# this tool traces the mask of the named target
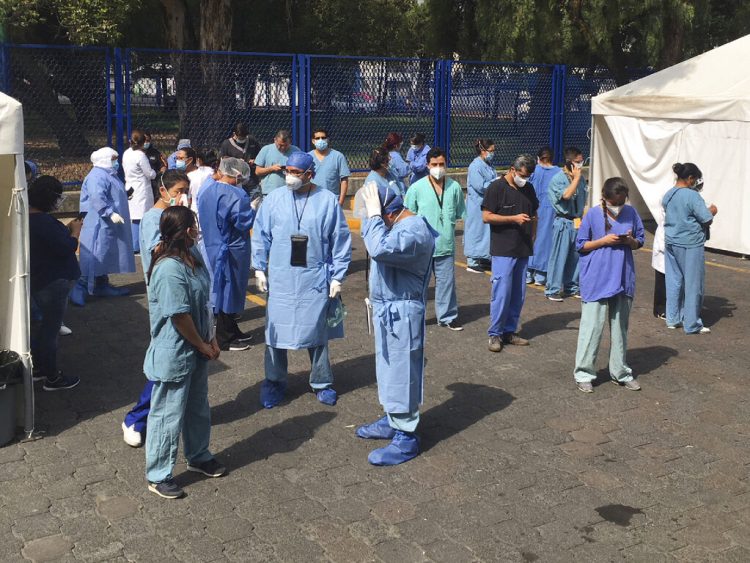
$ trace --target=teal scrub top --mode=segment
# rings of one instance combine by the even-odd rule
[[[579,183],[573,196],[568,201],[562,198],[564,191],[569,187],[571,182],[564,172],[562,171],[553,177],[548,186],[548,199],[550,204],[553,208],[556,215],[561,215],[578,218],[582,217],[586,203],[588,187],[585,178],[581,176]]]
[[[294,152],[300,151],[300,149],[292,144],[286,153],[282,153],[277,149],[276,144],[272,143],[262,147],[255,160],[255,165],[263,167],[269,167],[277,164],[281,165],[285,165],[289,156]],[[276,189],[285,185],[285,178],[283,173],[280,171],[271,173],[262,178],[261,183],[262,193],[265,195]]]
[[[440,234],[435,243],[434,257],[449,256],[455,254],[455,225],[457,220],[464,217],[466,211],[463,193],[460,185],[453,179],[446,177],[441,202],[430,182],[430,177],[428,176],[419,180],[408,189],[405,199],[405,206],[412,212],[425,218],[429,225]]]
[[[313,158],[315,166],[315,174],[314,183],[332,192],[338,196],[340,193],[340,184],[342,179],[349,177],[351,173],[346,159],[342,153],[331,149],[327,155],[321,160],[318,160],[314,150],[308,152]]]
[[[664,196],[662,202],[665,212],[664,230],[666,243],[681,247],[690,248],[701,246],[706,242],[706,226],[713,222],[713,217],[701,195],[693,189],[672,187]]]
[[[200,363],[207,361],[178,331],[171,320],[175,314],[190,313],[198,333],[207,342],[209,338],[211,325],[209,310],[209,274],[204,266],[196,266],[195,271],[177,258],[163,258],[155,265],[148,287],[148,297],[151,341],[147,350],[143,368],[146,376],[150,381],[169,382],[182,382],[188,374],[193,373]]]

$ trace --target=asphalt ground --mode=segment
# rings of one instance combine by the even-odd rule
[[[577,391],[572,374],[581,302],[550,303],[539,289],[529,287],[520,333],[532,341],[529,347],[507,347],[499,355],[487,351],[489,276],[456,270],[462,333],[437,327],[432,302],[428,303],[425,390],[420,429],[423,451],[417,459],[395,468],[372,467],[367,462],[367,452],[381,444],[355,438],[355,427],[381,416],[376,394],[372,337],[367,334],[364,308],[366,264],[362,240],[354,235],[354,258],[342,292],[348,311],[345,339],[330,343],[339,402],[334,408],[319,404],[307,386],[308,360],[306,352],[291,353],[288,401],[270,411],[259,407],[259,390],[263,375],[263,298],[251,288],[241,327],[255,335],[251,350],[225,353],[211,366],[212,450],[230,471],[221,479],[199,478],[180,461],[174,474],[187,493],[183,500],[164,500],[146,491],[144,452],[123,443],[120,422],[143,388],[142,361],[149,340],[145,288],[141,274],[112,277],[115,284],[131,287],[131,297],[91,300],[84,309],[70,308],[65,321],[74,333],[61,339],[61,368],[83,380],[76,389],[51,393],[37,389],[38,439],[0,447],[0,561],[520,561],[750,561],[750,425],[746,382],[750,360],[748,304],[750,264],[735,257],[708,254],[704,319],[712,334],[692,337],[670,329],[651,315],[653,277],[648,250],[636,252],[638,287],[631,318],[628,359],[644,390],[634,393],[607,382],[607,335],[603,341],[598,384],[593,395]]]

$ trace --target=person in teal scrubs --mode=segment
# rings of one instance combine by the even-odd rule
[[[401,193],[406,194],[406,187],[405,180],[409,173],[409,166],[404,160],[400,152],[403,144],[403,139],[401,135],[391,131],[384,142],[383,147],[388,153],[390,158],[389,163],[389,170],[396,179]]]
[[[339,205],[343,206],[347,195],[350,170],[345,156],[340,152],[330,148],[330,136],[324,128],[318,128],[313,132],[312,143],[315,148],[307,154],[313,156],[315,167],[315,183],[333,193],[338,197]]]
[[[219,347],[213,334],[213,324],[209,299],[209,275],[205,265],[191,251],[198,237],[198,228],[195,216],[188,207],[174,206],[163,211],[160,221],[160,241],[154,250],[147,277],[151,341],[144,360],[144,373],[154,384],[147,424],[146,445],[146,476],[150,491],[164,498],[178,498],[184,493],[173,479],[173,469],[176,462],[179,438],[182,433],[188,471],[198,472],[210,477],[220,477],[227,471],[208,450],[210,435],[210,410],[208,400],[208,360],[218,359]]]
[[[301,150],[291,143],[291,135],[289,131],[283,129],[278,131],[274,139],[274,143],[263,146],[255,159],[256,171],[256,175],[261,178],[261,188],[263,196],[267,195],[276,189],[285,185],[285,178],[284,171],[287,159],[293,153]]]

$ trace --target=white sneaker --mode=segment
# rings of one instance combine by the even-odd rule
[[[711,332],[710,328],[704,326],[697,332],[700,334],[706,334],[711,333]]]
[[[59,330],[59,334],[60,336],[64,336],[72,334],[72,330],[66,326],[67,325],[62,324]]]
[[[125,443],[132,447],[140,447],[142,444],[142,438],[141,433],[135,430],[134,425],[127,427],[123,421],[121,426],[123,431],[123,439]]]

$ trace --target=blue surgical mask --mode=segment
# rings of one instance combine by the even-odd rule
[[[187,162],[184,160],[177,160],[175,166],[177,170],[185,170],[187,167]]]
[[[149,149],[151,145],[151,143],[149,142],[145,142],[144,145],[144,149]]]
[[[493,160],[494,156],[494,152],[487,152],[485,157],[485,161],[489,163],[490,162]]]
[[[115,172],[117,172],[119,169],[120,165],[119,161],[116,160],[112,162],[112,167]]]
[[[317,150],[321,151],[325,151],[328,147],[328,143],[327,139],[319,139],[314,141],[314,145]]]

